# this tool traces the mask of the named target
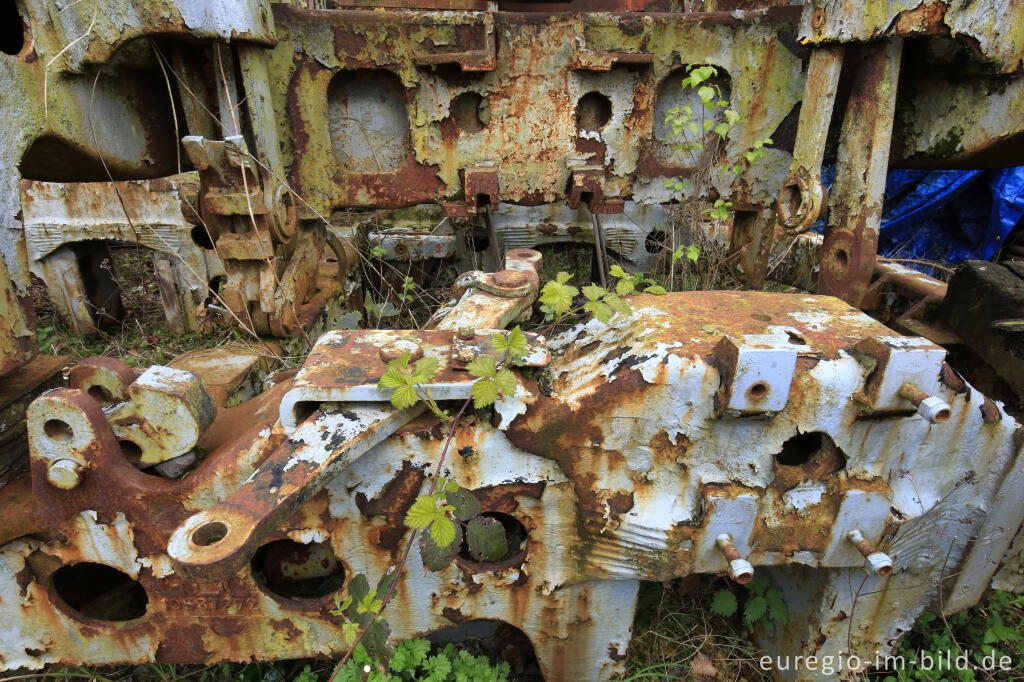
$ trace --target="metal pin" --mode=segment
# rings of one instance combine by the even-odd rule
[[[880,577],[886,577],[892,574],[893,570],[893,561],[887,554],[880,552],[867,540],[862,532],[858,529],[851,530],[847,537],[857,548],[862,555],[866,560],[865,568],[870,572]]]
[[[951,409],[949,405],[939,398],[934,396],[929,396],[919,389],[912,383],[904,383],[899,390],[898,395],[915,405],[920,416],[932,423],[939,423],[947,421],[951,415]]]
[[[716,540],[717,544],[729,562],[729,574],[732,579],[739,584],[748,584],[753,578],[754,567],[746,560],[742,558],[730,535],[724,533],[717,536]]]

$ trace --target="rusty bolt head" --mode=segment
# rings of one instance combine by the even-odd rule
[[[386,363],[398,359],[403,353],[408,352],[410,355],[410,361],[415,361],[423,357],[423,351],[416,342],[409,339],[399,339],[380,347],[379,352],[380,359]]]
[[[470,341],[474,340],[476,335],[475,330],[471,327],[467,326],[463,326],[459,328],[457,333],[459,340]]]
[[[76,461],[69,459],[59,459],[50,463],[47,474],[48,481],[55,487],[64,490],[72,490],[81,483],[83,471],[83,467]]]
[[[502,270],[493,275],[494,283],[502,287],[513,287],[525,284],[528,280],[528,276],[522,272],[510,270]]]
[[[472,348],[462,348],[457,353],[455,357],[456,362],[462,365],[467,365],[475,359],[476,354]]]

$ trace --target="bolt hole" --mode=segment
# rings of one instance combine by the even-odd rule
[[[841,268],[845,269],[848,265],[849,261],[849,255],[844,249],[840,249],[835,252],[835,261],[837,265]]]
[[[769,390],[768,386],[762,382],[757,382],[748,389],[748,394],[752,400],[761,400],[768,394]]]
[[[287,599],[315,599],[335,592],[344,584],[345,572],[342,564],[335,556],[328,542],[299,543],[287,538],[267,543],[256,552],[250,564],[253,576],[258,585],[272,596]]]
[[[934,419],[936,423],[940,423],[945,422],[949,420],[951,416],[951,411],[948,409],[943,409],[935,414]]]
[[[205,226],[201,225],[194,226],[190,233],[193,242],[200,247],[206,250],[214,250],[214,245],[212,239]]]
[[[802,202],[801,194],[799,188],[796,184],[789,184],[782,188],[782,203],[785,211],[790,219],[797,216],[801,208]]]
[[[786,332],[790,343],[796,345],[806,345],[805,339],[799,335],[793,332],[787,330]]]
[[[610,99],[606,96],[598,92],[588,92],[580,98],[577,105],[576,115],[577,131],[600,131],[609,121],[612,114],[612,107]]]
[[[645,249],[647,253],[653,254],[661,252],[667,245],[667,236],[665,232],[660,230],[652,230],[647,236],[645,240]]]
[[[133,441],[126,439],[120,439],[118,441],[122,454],[128,461],[137,466],[141,464],[142,450],[140,446]]]
[[[483,130],[486,125],[484,118],[489,118],[486,102],[480,94],[475,92],[466,92],[457,96],[453,101],[451,107],[452,116],[458,128],[464,132],[473,133]]]
[[[105,387],[98,385],[93,385],[87,391],[87,393],[102,405],[108,405],[114,402],[114,398],[111,392]]]
[[[17,6],[15,0],[0,0],[0,52],[10,55],[16,55],[20,53],[24,46],[25,39],[24,34],[24,23]]]
[[[69,425],[65,421],[57,419],[51,419],[44,422],[44,432],[46,436],[52,440],[63,442],[70,442],[73,438],[73,431]]]
[[[763,322],[770,322],[772,318],[769,315],[761,313],[752,313],[751,316],[755,320]]]
[[[480,516],[496,520],[503,526],[508,546],[508,551],[505,555],[491,563],[499,563],[513,558],[526,547],[527,531],[525,527],[519,520],[512,516],[501,512],[484,512]],[[470,552],[467,538],[464,534],[459,553],[460,557],[472,563],[477,563]]]
[[[218,521],[214,521],[204,524],[195,530],[192,535],[192,543],[198,546],[209,546],[221,541],[227,535],[228,527],[222,522]]]
[[[69,609],[76,615],[97,620],[118,622],[137,619],[145,615],[148,602],[148,597],[142,585],[125,573],[111,566],[88,561],[60,567],[53,575],[52,584],[55,592]]]

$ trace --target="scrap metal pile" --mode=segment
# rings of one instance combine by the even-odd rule
[[[354,575],[381,576],[398,561],[410,530],[402,522],[447,446],[439,420],[421,404],[398,411],[376,384],[398,348],[439,360],[440,370],[426,387],[440,401],[469,398],[468,359],[494,354],[490,334],[531,318],[540,287],[541,246],[580,243],[636,272],[653,269],[677,205],[728,199],[727,258],[748,291],[697,291],[631,297],[631,314],[581,321],[550,338],[534,335],[513,396],[459,421],[442,472],[474,495],[517,541],[500,561],[481,562],[464,552],[445,570],[425,573],[416,547],[386,615],[397,639],[422,635],[473,620],[502,621],[526,634],[547,680],[610,678],[624,668],[640,581],[724,572],[743,583],[762,570],[785,592],[791,621],[758,643],[771,655],[863,656],[886,651],[926,608],[952,614],[976,603],[989,588],[1024,590],[1022,427],[948,363],[946,345],[972,349],[1018,387],[1020,319],[996,319],[1024,299],[1014,268],[978,263],[949,285],[875,257],[886,169],[1019,166],[1024,155],[1024,4],[960,0],[781,3],[774,0],[543,2],[431,0],[268,2],[261,0],[0,0],[0,415],[0,671],[72,664],[270,660],[343,653],[334,598]],[[104,260],[109,242],[150,248],[167,326],[178,334],[234,324],[246,338],[306,338],[313,347],[300,369],[256,381],[262,354],[242,345],[197,350],[165,366],[134,369],[114,358],[91,357],[60,373],[67,359],[39,353],[29,286],[35,276],[72,331],[89,335],[123,316],[122,301]],[[454,295],[422,329],[353,329],[345,314],[363,308],[370,249],[392,286],[417,262],[449,269]],[[680,153],[666,116],[702,102],[681,84],[689,65],[714,64],[716,89],[739,115],[728,138],[706,133],[700,159]],[[761,292],[774,261],[786,275],[816,282],[816,294]],[[773,142],[735,174],[716,172],[765,137]],[[679,195],[667,179],[708,177]],[[837,165],[830,192],[820,182],[823,161]],[[824,237],[806,232],[825,215]],[[998,295],[1013,303],[977,308]]]

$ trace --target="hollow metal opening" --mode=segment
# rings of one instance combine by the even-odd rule
[[[15,0],[0,0],[0,52],[10,55],[18,55],[24,47],[25,40],[24,29],[24,23],[17,6]]]
[[[43,428],[45,435],[52,440],[63,442],[70,442],[73,438],[73,431],[68,423],[59,419],[50,419],[45,422]]]
[[[134,620],[145,615],[148,603],[148,596],[142,585],[125,573],[113,567],[101,563],[83,562],[60,567],[53,575],[52,580],[54,591],[74,615],[91,619],[116,622]]]
[[[253,577],[263,590],[273,596],[289,599],[316,599],[330,594],[341,588],[345,580],[345,569],[327,542],[300,543],[289,539],[274,540],[262,546],[253,557],[250,564]]]
[[[227,535],[228,529],[224,523],[219,521],[213,521],[202,525],[193,532],[192,541],[195,545],[202,546],[210,546],[220,541]]]

